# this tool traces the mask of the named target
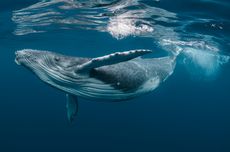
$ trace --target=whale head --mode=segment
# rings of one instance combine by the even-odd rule
[[[71,57],[65,56],[57,53],[46,51],[42,51],[27,49],[23,49],[25,50],[16,51],[15,54],[16,55],[15,62],[19,65],[21,65],[25,67],[35,73],[39,78],[48,83],[52,85],[60,84],[63,83],[67,83],[68,80],[77,79],[81,77],[74,72],[74,68],[76,68],[76,66],[80,65],[88,61],[90,59],[85,58]]]
[[[60,70],[70,70],[76,66],[80,65],[88,61],[90,59],[85,58],[81,58],[65,56],[57,53],[47,51],[43,51],[28,49],[22,49],[24,50],[16,51],[15,53],[16,59],[15,57],[15,62],[19,65],[25,66],[26,67],[32,70],[35,68],[50,69],[57,71],[57,69],[60,73]]]

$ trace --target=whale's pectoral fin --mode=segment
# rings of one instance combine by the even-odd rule
[[[74,118],[77,114],[78,108],[78,101],[77,96],[73,96],[73,95],[68,94],[66,95],[67,99],[66,107],[67,109],[67,115],[69,122],[72,122]]]
[[[94,58],[87,62],[81,65],[77,66],[76,71],[77,72],[87,72],[94,68],[97,68],[103,66],[110,65],[126,61],[133,59],[139,56],[145,55],[145,54],[153,52],[150,50],[130,50],[132,51],[120,52],[116,52],[112,54],[107,55],[100,57]]]

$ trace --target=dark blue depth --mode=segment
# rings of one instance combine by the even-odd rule
[[[149,37],[142,38],[130,36],[120,40],[113,38],[110,34],[91,30],[76,29],[68,30],[54,30],[44,33],[18,36],[13,34],[16,25],[11,19],[13,10],[24,8],[36,2],[25,0],[9,1],[0,3],[0,47],[1,55],[0,67],[1,71],[0,78],[0,152],[41,152],[52,151],[61,152],[65,151],[88,152],[177,152],[230,152],[230,63],[224,64],[218,69],[217,74],[211,78],[198,77],[192,74],[183,64],[183,55],[180,59],[172,76],[158,88],[151,93],[129,101],[116,103],[96,102],[79,99],[79,115],[73,124],[68,124],[65,107],[66,101],[64,93],[45,84],[24,68],[14,64],[14,51],[26,48],[54,51],[73,56],[95,57],[111,53],[118,50],[145,49],[160,50]],[[212,22],[222,25],[225,30],[215,29],[197,24],[189,27],[188,32],[212,35],[222,50],[222,54],[229,55],[230,45],[230,18],[229,14],[230,4],[228,0],[190,0],[186,1],[178,0],[174,1],[164,0],[159,2],[142,0],[146,4],[168,10],[179,14],[181,18],[188,16],[192,17],[212,15]],[[152,56],[160,56],[165,53],[157,53]],[[199,73],[195,67],[193,73]],[[219,20],[225,20],[220,24]]]

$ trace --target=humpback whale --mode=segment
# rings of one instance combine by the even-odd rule
[[[66,107],[68,120],[72,122],[78,111],[78,97],[82,97],[88,99],[98,101],[121,101],[130,99],[151,91],[156,88],[172,74],[175,66],[175,58],[170,56],[155,58],[142,58],[141,56],[153,52],[149,50],[133,50],[122,52],[117,52],[107,55],[95,58],[77,57],[68,56],[48,51],[44,51],[28,49],[24,49],[15,52],[16,57],[15,62],[19,65],[23,66],[30,70],[43,81],[48,84],[65,92],[66,93],[67,101]]]

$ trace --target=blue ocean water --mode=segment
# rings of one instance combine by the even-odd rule
[[[93,151],[110,151],[179,152],[230,152],[230,64],[230,18],[229,14],[230,4],[228,0],[144,0],[14,0],[0,1],[0,48],[1,52],[0,99],[0,152],[23,151],[76,151],[80,152]],[[80,97],[78,117],[73,124],[69,124],[66,115],[66,99],[64,93],[45,84],[27,70],[14,63],[15,51],[25,48],[53,51],[73,56],[95,57],[119,51],[126,51],[134,49],[149,49],[155,51],[149,57],[155,57],[177,55],[177,65],[170,77],[154,91],[146,95],[124,102],[113,103],[88,101]]]

